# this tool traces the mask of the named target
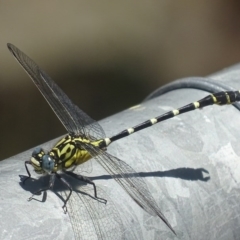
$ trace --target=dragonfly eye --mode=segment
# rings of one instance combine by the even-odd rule
[[[51,173],[54,168],[54,163],[55,165],[53,158],[46,154],[44,156],[43,154],[42,161],[42,169],[46,172]]]

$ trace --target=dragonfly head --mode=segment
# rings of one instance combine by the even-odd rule
[[[35,172],[39,174],[43,174],[46,173],[50,174],[53,171],[55,163],[53,158],[48,154],[45,153],[42,148],[38,147],[33,151],[32,156],[30,161],[32,166],[33,166]]]

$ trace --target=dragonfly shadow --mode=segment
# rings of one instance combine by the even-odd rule
[[[139,172],[137,173],[141,176],[139,177],[166,177],[179,178],[184,180],[193,181],[202,181],[206,182],[210,180],[209,172],[206,169],[202,168],[192,169],[194,168],[176,168],[178,169],[174,169],[166,171],[143,172]],[[100,175],[102,176],[88,177],[92,180],[105,179],[109,179],[113,178],[109,175]],[[134,173],[130,174],[126,174],[127,177],[135,177]],[[114,177],[121,178],[120,174],[119,176],[116,176]]]
[[[193,181],[202,181],[206,182],[210,180],[210,176],[208,171],[206,169],[202,168],[192,169],[194,168],[176,168],[178,169],[174,169],[166,171],[159,171],[148,173],[144,173],[142,172],[138,174],[143,177],[153,176],[156,177],[165,177],[180,178],[184,180]]]
[[[184,180],[193,181],[202,181],[206,182],[210,180],[209,172],[203,168],[192,169],[194,168],[179,168],[166,171],[142,172],[138,172],[137,175],[135,173],[131,173],[124,175],[127,177],[163,177],[179,178]],[[50,178],[49,175],[39,177],[38,179],[30,178],[24,182],[26,176],[19,175],[20,179],[19,185],[25,190],[31,192],[32,195],[41,188],[48,186]],[[87,196],[94,198],[94,188],[92,194],[87,193],[83,191],[79,190],[79,187],[88,185],[87,183],[80,180],[76,181],[76,179],[63,173],[60,175],[70,184],[72,188],[76,193],[89,195]],[[60,192],[68,190],[65,185],[63,185],[60,181],[56,179],[53,189],[50,189],[61,199],[63,199],[62,195],[58,193]],[[112,176],[108,175],[103,175],[99,176],[89,177],[91,181],[103,179],[105,180],[112,179]],[[47,191],[43,191],[42,201],[33,197],[34,200],[41,202],[45,202],[47,198]],[[121,178],[121,175],[115,175],[114,178]],[[39,196],[42,194],[40,193],[37,195]]]
[[[41,176],[37,179],[31,177],[24,182],[24,181],[27,177],[28,176],[19,175],[20,179],[19,185],[26,191],[29,191],[30,193],[35,195],[34,193],[36,192],[41,188],[46,187],[49,185],[50,177],[49,175]],[[83,181],[79,180],[77,181],[73,178],[63,173],[62,172],[61,176],[69,183],[75,193],[79,194],[83,194],[93,199],[97,199],[94,196],[94,189],[92,189],[92,194],[90,193],[79,190],[79,187],[88,185]],[[53,189],[48,189],[54,192],[60,199],[64,200],[64,197],[58,192],[69,191],[69,189],[57,179],[56,180],[54,184]],[[47,191],[43,191],[43,193],[42,200],[40,200],[34,197],[31,199],[41,202],[45,202],[47,198]],[[40,194],[36,194],[36,196],[36,197],[41,195],[42,193],[38,193]]]
[[[47,186],[47,179],[49,179],[49,177],[41,177],[38,179],[30,178],[28,179],[24,182],[25,179],[28,178],[27,176],[19,175],[20,179],[19,185],[26,191],[28,191],[32,194],[37,191],[43,186]],[[32,199],[33,199],[40,202],[45,202],[47,198],[47,194],[45,190],[43,193],[42,200],[37,199],[33,197]],[[38,194],[36,194],[36,196],[40,196],[42,194],[40,193]]]

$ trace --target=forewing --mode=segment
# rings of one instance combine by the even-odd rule
[[[16,59],[28,74],[44,97],[67,130],[71,134],[72,134],[93,140],[104,138],[105,136],[104,132],[102,128],[96,121],[92,119],[75,105],[71,101],[68,97],[57,85],[44,71],[39,68],[35,62],[13,45],[8,43],[8,47],[10,51]]]
[[[132,198],[138,205],[151,215],[160,217],[165,224],[171,229],[174,234],[176,234],[168,221],[162,213],[157,204],[153,198],[148,188],[146,183],[134,169],[125,162],[90,144],[85,144],[83,147],[87,150],[110,175],[115,179]]]

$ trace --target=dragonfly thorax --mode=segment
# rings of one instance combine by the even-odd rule
[[[92,145],[99,147],[100,143],[104,140],[99,140],[93,142],[85,138],[79,136],[77,136],[68,135],[58,141],[49,154],[55,160],[56,170],[57,171],[63,169],[68,169],[75,166],[79,165],[87,161],[92,158],[91,154],[85,149]]]
[[[42,148],[38,147],[33,151],[32,156],[30,161],[32,166],[33,166],[35,172],[39,174],[41,174],[48,173],[48,174],[52,173],[54,169],[55,163],[54,159],[50,155],[45,153]]]

